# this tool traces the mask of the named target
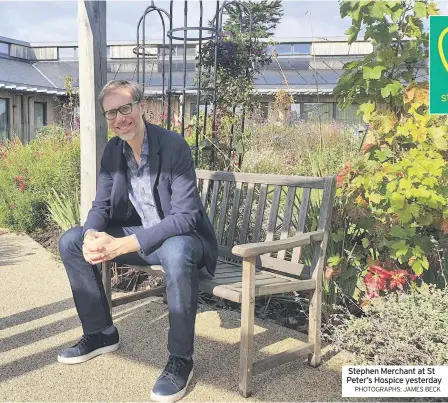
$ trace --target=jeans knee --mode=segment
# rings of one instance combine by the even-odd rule
[[[158,252],[159,259],[166,272],[167,276],[173,279],[183,277],[189,269],[195,266],[195,256],[197,252],[194,249],[196,245],[193,239],[188,236],[176,236],[168,239],[163,243]]]
[[[62,235],[60,239],[58,244],[61,257],[66,253],[74,250],[78,248],[82,243],[82,234],[83,228],[79,226],[68,229],[63,235]]]

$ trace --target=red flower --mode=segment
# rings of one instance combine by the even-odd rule
[[[389,285],[391,290],[395,290],[397,288],[402,289],[404,284],[406,284],[407,280],[407,278],[406,278],[408,274],[406,270],[401,269],[397,269],[397,270],[391,272],[391,276],[390,283]]]
[[[337,186],[340,187],[341,187],[344,179],[346,175],[348,175],[351,171],[351,165],[350,161],[347,161],[344,167],[341,171],[337,176]]]
[[[366,288],[367,295],[371,298],[379,296],[379,290],[386,290],[387,286],[387,279],[391,278],[391,273],[380,266],[369,266],[369,272],[365,275],[364,280]]]
[[[382,267],[378,265],[374,266],[369,267],[371,273],[376,274],[386,278],[390,278],[392,273]]]
[[[15,182],[20,182],[24,180],[25,178],[22,176],[16,176],[14,179]]]
[[[326,280],[330,280],[331,278],[336,276],[340,274],[341,272],[341,270],[336,270],[332,267],[327,265],[325,273],[325,278]]]

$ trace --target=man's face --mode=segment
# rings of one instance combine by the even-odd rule
[[[125,141],[130,141],[134,139],[143,125],[142,112],[142,103],[132,104],[132,112],[123,116],[118,110],[115,119],[107,120],[109,129],[120,138]],[[122,88],[123,89],[118,89],[107,92],[103,100],[103,110],[108,111],[113,109],[117,109],[124,105],[129,104],[134,102],[130,90]]]

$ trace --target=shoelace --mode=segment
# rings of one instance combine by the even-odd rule
[[[82,337],[76,345],[72,347],[80,347],[80,348],[86,345],[95,335],[91,334],[92,335],[83,335]]]
[[[160,378],[165,377],[171,380],[171,382],[175,384],[175,380],[176,380],[174,376],[178,373],[179,367],[182,365],[184,365],[182,361],[176,357],[170,357],[170,358]]]

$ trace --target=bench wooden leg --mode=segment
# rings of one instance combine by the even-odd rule
[[[310,366],[314,367],[318,367],[321,363],[321,312],[322,286],[318,283],[317,287],[312,291],[310,300],[309,315],[309,323],[308,342],[313,345],[313,353],[309,354],[308,358],[308,362]]]
[[[110,312],[112,312],[112,308],[111,287],[111,263],[109,262],[105,262],[101,263],[102,276],[102,280],[106,296],[108,301]]]
[[[241,311],[241,328],[240,345],[239,392],[244,397],[249,397],[252,392],[253,362],[253,346],[254,324],[255,296],[255,258],[249,258],[243,260],[243,268],[242,283],[243,285]]]

